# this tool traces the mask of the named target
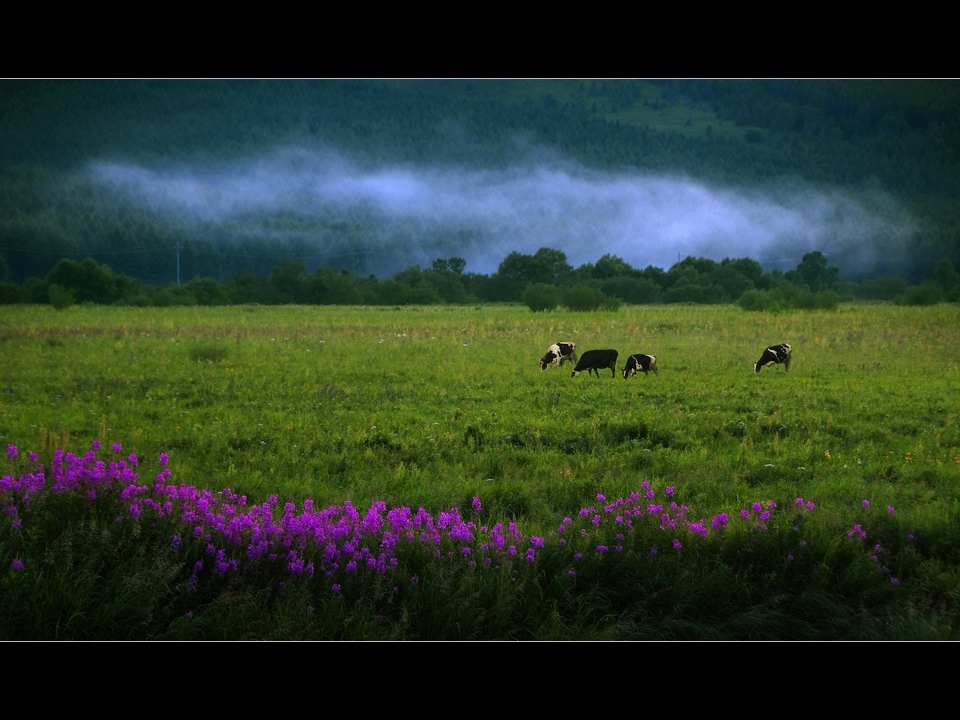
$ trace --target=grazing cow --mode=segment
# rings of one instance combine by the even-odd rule
[[[634,354],[629,357],[625,367],[622,369],[623,377],[625,380],[634,375],[639,371],[644,373],[645,377],[650,370],[658,375],[657,360],[655,356],[643,354]]]
[[[580,373],[585,370],[590,374],[596,372],[597,377],[599,377],[599,370],[605,368],[610,368],[612,373],[612,377],[615,377],[616,365],[619,351],[612,349],[604,350],[589,350],[582,355],[570,377],[575,377]]]
[[[563,362],[570,360],[577,363],[578,358],[575,350],[576,346],[574,342],[558,342],[548,348],[546,353],[540,360],[540,365],[542,372],[550,366],[562,367]]]
[[[759,373],[762,367],[780,364],[784,365],[786,371],[789,371],[792,349],[790,344],[785,343],[771,346],[765,349],[760,359],[754,365],[755,373]]]

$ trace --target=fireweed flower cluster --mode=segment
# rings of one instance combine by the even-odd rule
[[[872,548],[870,558],[875,565],[878,571],[885,576],[889,576],[890,584],[897,588],[900,584],[900,580],[890,574],[890,568],[882,562],[884,550],[880,543],[875,543]],[[847,536],[851,539],[861,541],[866,544],[869,536],[860,523],[855,523],[851,529],[847,532]],[[869,499],[862,499],[861,506],[865,511],[869,511],[871,504]],[[895,513],[895,506],[888,506],[886,509],[887,513],[891,515]],[[913,533],[906,535],[908,542],[914,539]]]
[[[630,537],[637,539],[632,548],[655,561],[665,551],[682,556],[704,538],[730,531],[735,524],[763,533],[778,511],[776,502],[758,501],[739,511],[739,521],[722,511],[711,519],[692,516],[689,508],[675,499],[679,491],[671,485],[659,492],[647,481],[626,497],[611,499],[598,493],[595,505],[582,507],[575,517],[566,517],[545,537],[523,534],[515,523],[478,524],[484,509],[480,498],[472,498],[470,517],[463,517],[457,508],[432,514],[424,509],[389,508],[379,500],[363,511],[347,500],[343,505],[317,508],[311,500],[281,505],[275,494],[257,505],[228,489],[217,492],[172,482],[168,455],[160,454],[158,471],[151,482],[141,480],[137,455],[121,458],[122,446],[114,442],[109,459],[98,458],[99,442],[94,442],[90,450],[82,455],[56,450],[48,478],[41,465],[17,478],[7,476],[0,479],[0,507],[10,519],[0,529],[20,532],[20,511],[43,492],[74,493],[89,502],[110,503],[117,522],[160,523],[170,531],[166,543],[172,553],[189,554],[190,585],[196,587],[204,573],[224,576],[241,572],[247,566],[268,562],[287,579],[298,578],[325,583],[333,594],[344,592],[349,578],[363,573],[391,580],[411,551],[445,562],[465,562],[470,569],[536,564],[543,552],[560,552],[569,558],[566,575],[572,581],[579,577],[573,567],[586,561],[607,562],[606,558],[631,548]],[[813,511],[814,504],[797,497],[795,505],[804,516]],[[19,557],[0,559],[19,572],[25,567]],[[11,445],[6,453],[11,460],[18,458],[17,448]],[[402,578],[409,584],[419,584],[419,575]]]

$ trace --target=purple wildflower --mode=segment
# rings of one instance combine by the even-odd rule
[[[18,457],[18,452],[17,447],[11,444],[12,445],[8,445],[7,454],[8,459],[14,459]]]
[[[481,501],[479,497],[474,497],[472,500],[472,507],[476,513],[480,514],[482,510],[482,505]]]
[[[14,571],[20,571],[24,569],[24,564],[20,558],[14,558],[12,561],[11,566]]]
[[[890,579],[890,583],[894,586],[898,586],[901,584],[900,583],[899,579],[895,577],[891,577]]]
[[[888,506],[887,508],[887,512],[890,514],[894,514],[895,510],[894,506]]]
[[[599,545],[596,547],[596,551],[598,554],[602,554],[608,551],[608,547],[604,545]]]
[[[526,552],[526,560],[531,563],[535,561],[535,557],[536,551],[534,548],[529,548]]]
[[[852,529],[848,533],[848,537],[856,537],[862,539],[866,539],[866,532],[862,530],[861,524],[855,524]]]
[[[665,489],[665,494],[668,496],[673,496],[675,490],[674,486],[667,486]]]
[[[572,578],[575,577],[576,573],[575,570],[571,569],[567,572],[568,576]]]
[[[682,544],[678,539],[674,539],[673,542],[673,546],[676,551],[680,551],[682,548]]]
[[[864,509],[869,509],[870,505],[870,501],[868,499],[864,499],[861,504]]]
[[[722,512],[715,516],[711,522],[712,529],[718,529],[724,525],[728,523],[728,515],[724,512]]]

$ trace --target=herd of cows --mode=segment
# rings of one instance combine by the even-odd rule
[[[576,352],[576,344],[572,342],[557,342],[549,347],[540,361],[541,372],[552,366],[561,367],[567,360],[576,364],[570,377],[575,377],[583,371],[600,376],[599,370],[609,368],[615,378],[618,355],[618,351],[613,349],[589,350],[579,357]],[[767,347],[758,361],[754,365],[754,371],[758,374],[763,367],[781,364],[789,371],[792,349],[791,344],[784,343]],[[646,374],[651,371],[658,375],[657,359],[654,355],[634,354],[629,357],[625,366],[620,370],[625,380],[639,372]]]

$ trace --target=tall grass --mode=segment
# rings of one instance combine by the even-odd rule
[[[348,503],[324,508],[280,502],[276,495],[257,505],[228,489],[216,492],[174,482],[162,454],[153,481],[141,478],[136,454],[122,460],[120,443],[105,457],[94,449],[80,456],[58,450],[49,469],[30,456],[31,471],[1,480],[0,495],[8,519],[0,533],[0,556],[11,559],[7,576],[0,576],[0,638],[21,639],[313,637],[444,639],[515,638],[897,638],[889,626],[910,600],[900,577],[918,584],[932,576],[916,563],[915,537],[893,520],[895,508],[870,516],[870,501],[862,500],[860,520],[843,533],[827,521],[811,523],[817,505],[798,497],[787,507],[763,500],[707,519],[681,501],[678,487],[657,488],[647,481],[627,497],[597,497],[541,535],[526,532],[519,523],[502,521],[476,496],[462,513],[457,507],[435,513],[376,502],[364,511]],[[952,616],[939,611],[932,615],[946,629],[952,628]],[[16,460],[19,450],[10,445],[7,459]]]

